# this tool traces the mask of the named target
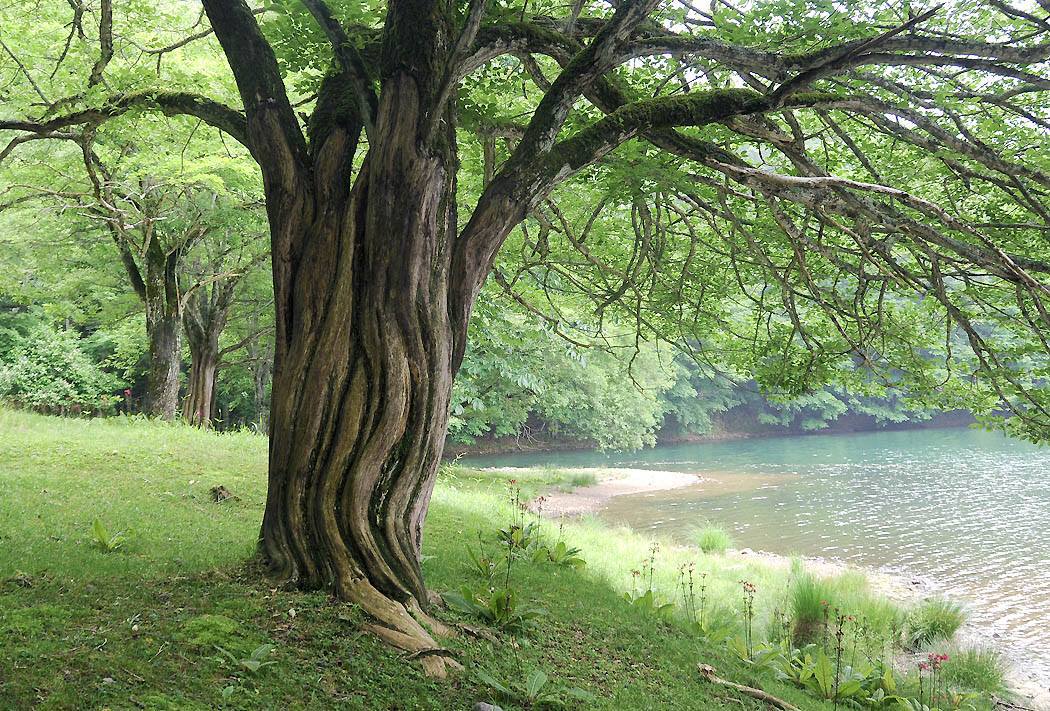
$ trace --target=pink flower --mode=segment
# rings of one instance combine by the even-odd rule
[[[938,670],[941,666],[943,662],[948,661],[949,657],[947,654],[938,654],[930,653],[927,658],[928,662],[927,668],[931,668],[934,670]]]

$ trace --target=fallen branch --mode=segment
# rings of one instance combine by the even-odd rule
[[[1022,706],[1002,699],[994,698],[994,705],[996,709],[1002,708],[1015,710],[1016,711],[1036,711],[1030,707]]]
[[[738,692],[759,700],[783,711],[802,711],[798,707],[758,689],[739,684],[719,677],[715,674],[715,668],[702,663],[697,665],[699,673],[709,682],[730,688]]]

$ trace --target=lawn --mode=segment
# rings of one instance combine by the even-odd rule
[[[524,635],[495,634],[489,639],[462,634],[446,642],[466,668],[445,682],[427,679],[419,666],[360,631],[361,613],[320,593],[272,589],[252,568],[251,558],[264,500],[266,441],[249,433],[220,434],[133,419],[83,420],[53,418],[0,410],[0,708],[134,708],[167,709],[254,708],[469,709],[477,700],[498,701],[506,710],[522,706],[499,698],[479,679],[479,671],[505,683],[517,683],[538,669],[550,676],[549,689],[576,687],[593,694],[593,702],[569,702],[572,707],[619,709],[765,709],[764,704],[700,680],[695,667],[701,660],[735,681],[761,687],[806,709],[831,708],[736,661],[720,646],[709,646],[679,625],[632,608],[622,595],[639,581],[630,570],[642,568],[654,540],[590,520],[546,530],[581,548],[588,565],[579,570],[529,562],[514,566],[514,586],[526,601],[547,611],[536,629]],[[430,588],[443,593],[477,581],[467,550],[514,517],[508,498],[508,475],[449,468],[438,482],[425,532],[424,568]],[[740,579],[753,580],[761,592],[782,589],[782,573],[701,556],[698,567],[709,572],[713,608],[737,603]],[[657,552],[653,586],[666,601],[674,601],[679,566],[701,554],[664,541]],[[125,544],[109,553],[96,544],[91,526],[97,518],[111,535],[123,531]],[[526,496],[564,480],[549,470],[517,482]],[[220,484],[237,498],[215,504],[209,490]],[[764,608],[779,603],[773,592],[757,599]]]

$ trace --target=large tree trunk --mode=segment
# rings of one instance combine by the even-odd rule
[[[477,287],[451,283],[456,227],[455,175],[457,164],[451,65],[458,32],[453,4],[446,0],[407,0],[389,5],[378,66],[379,93],[342,29],[323,4],[303,1],[333,42],[337,64],[321,83],[306,142],[285,90],[275,56],[245,2],[204,0],[205,9],[234,71],[245,110],[248,143],[262,170],[271,233],[276,317],[268,491],[259,550],[273,577],[307,587],[323,587],[358,605],[377,621],[370,629],[395,646],[417,655],[429,673],[442,676],[450,661],[431,636],[448,631],[424,612],[428,600],[420,565],[421,528],[435,482],[445,438],[452,381],[461,360],[470,305]],[[355,152],[362,129],[367,133],[367,154],[355,174]],[[475,278],[483,271],[482,260],[472,259]]]
[[[302,230],[300,253],[273,254],[277,330],[271,408],[269,483],[260,548],[273,576],[309,587],[329,587],[339,598],[357,603],[379,621],[372,630],[401,649],[421,653],[438,647],[429,633],[441,627],[421,611],[428,601],[420,566],[421,529],[439,466],[447,427],[448,405],[459,352],[453,344],[465,335],[451,325],[448,306],[450,244],[456,225],[454,190],[454,141],[442,140],[439,148],[423,148],[417,139],[419,98],[414,81],[406,77],[386,81],[379,118],[366,160],[349,194],[336,195],[343,168],[331,175],[331,183],[320,185],[314,208],[298,213],[269,201],[279,229]],[[443,675],[446,659],[425,654],[420,657],[430,673]]]

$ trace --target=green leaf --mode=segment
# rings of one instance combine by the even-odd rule
[[[498,692],[500,694],[508,698],[514,698],[516,695],[508,687],[504,685],[494,677],[482,669],[475,670],[476,677],[484,684]]]
[[[477,614],[478,608],[477,604],[462,594],[450,591],[443,594],[444,601],[453,609],[459,612],[470,614]]]
[[[569,687],[564,690],[565,695],[578,700],[590,702],[590,701],[594,701],[598,698],[593,693],[577,687]]]
[[[539,694],[542,689],[548,682],[548,675],[541,670],[535,670],[529,674],[526,680],[525,685],[526,692],[529,698],[535,699]]]
[[[108,548],[108,544],[109,538],[107,530],[99,518],[95,518],[92,525],[93,531],[96,541],[106,548]]]

